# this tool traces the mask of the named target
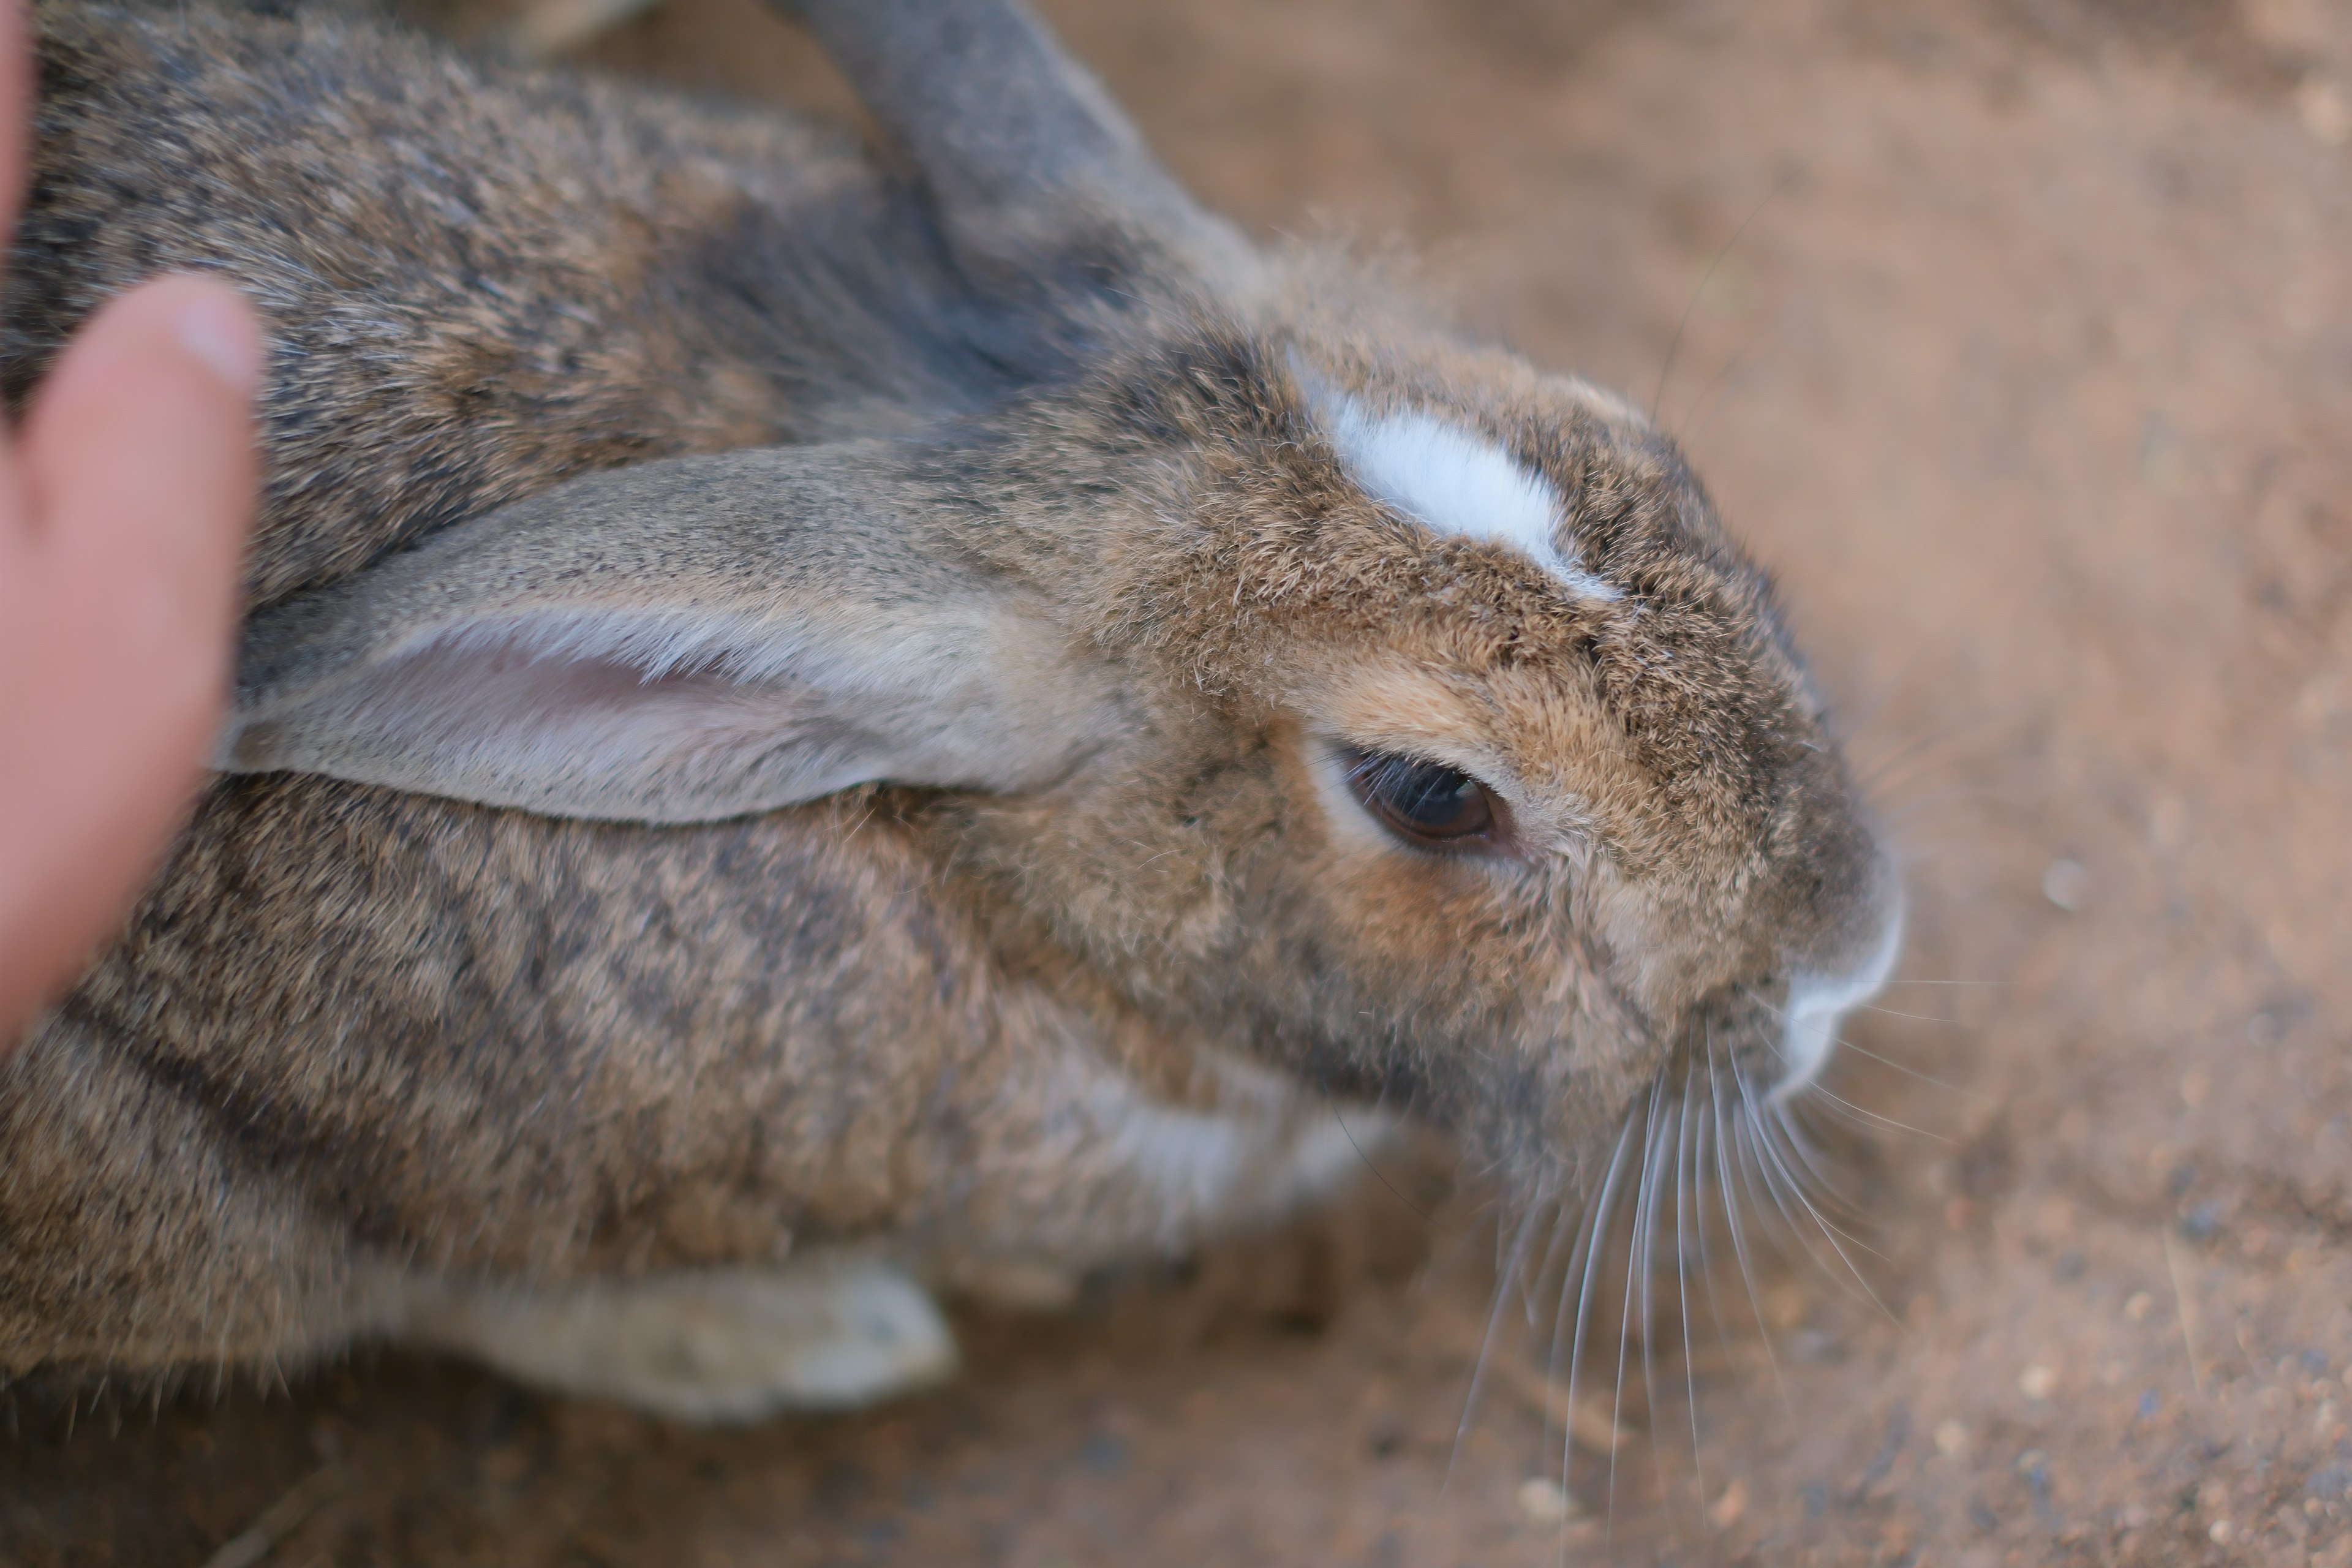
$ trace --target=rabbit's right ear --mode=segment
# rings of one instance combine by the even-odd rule
[[[1034,593],[981,565],[941,525],[940,502],[893,470],[887,447],[743,450],[593,475],[443,532],[337,583],[265,610],[247,625],[235,709],[215,756],[224,772],[295,771],[560,816],[666,824],[707,820],[787,806],[868,781],[1006,792],[1034,788],[1066,773],[1120,721],[1108,674],[1046,616]]]

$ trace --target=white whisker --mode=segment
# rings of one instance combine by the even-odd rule
[[[1706,1063],[1709,1089],[1703,1100],[1692,1152],[1694,1197],[1693,1218],[1699,1252],[1699,1272],[1706,1289],[1712,1320],[1727,1363],[1734,1358],[1727,1322],[1717,1288],[1704,1204],[1709,1150],[1714,1147],[1719,1163],[1719,1112],[1715,1107],[1716,1068],[1713,1058],[1714,1045],[1710,1029],[1707,1038],[1708,1058]]]
[[[1706,1497],[1689,1323],[1690,1307],[1686,1266],[1689,1229],[1685,1215],[1685,1169],[1690,1155],[1690,1131],[1692,1077],[1686,1067],[1683,1078],[1680,1117],[1677,1124],[1675,1163],[1675,1254],[1681,1331],[1685,1360],[1686,1402],[1691,1432],[1694,1477],[1703,1510]]]
[[[1637,1279],[1654,1168],[1653,1158],[1663,1084],[1653,1080],[1643,1133],[1641,1165],[1634,1194],[1634,1212],[1629,1235],[1628,1261],[1621,1309],[1612,1417],[1612,1435],[1622,1428],[1623,1384],[1628,1336],[1631,1332]],[[1604,1551],[1612,1541],[1617,1451],[1612,1441],[1609,1478],[1607,1520],[1604,1528]]]
[[[1848,1193],[1838,1182],[1826,1159],[1814,1145],[1785,1103],[1766,1105],[1764,1131],[1776,1138],[1800,1162],[1792,1170],[1811,1194],[1858,1220],[1867,1220],[1868,1207]]]
[[[1890,1008],[1881,1005],[1864,1002],[1854,1005],[1857,1009],[1913,1021],[1929,1022],[1954,1027],[1973,1027],[1960,1020],[1932,1015],[1925,1015]]]
[[[1759,1211],[1778,1214],[1782,1233],[1791,1238],[1807,1261],[1828,1277],[1837,1279],[1836,1270],[1823,1262],[1783,1194],[1785,1184],[1791,1180],[1777,1160],[1763,1158],[1765,1132],[1745,1079],[1735,1070],[1732,1076],[1740,1096],[1739,1115],[1734,1123],[1744,1156],[1738,1164],[1752,1201],[1759,1185],[1766,1203],[1759,1205]],[[1784,1258],[1788,1256],[1785,1246],[1779,1248]]]
[[[1634,1121],[1630,1110],[1624,1119],[1592,1211],[1595,1220],[1590,1232],[1578,1280],[1578,1299],[1572,1339],[1565,1417],[1571,1426],[1577,1413],[1582,1346],[1590,1315],[1596,1264],[1613,1224],[1619,1184],[1633,1141]],[[1612,1493],[1613,1499],[1614,1457],[1619,1429],[1612,1412],[1611,1440]],[[1563,1445],[1563,1489],[1567,1483],[1570,1456]]]
[[[1774,1166],[1780,1169],[1790,1192],[1805,1209],[1867,1299],[1891,1321],[1897,1321],[1880,1300],[1841,1242],[1841,1237],[1874,1256],[1879,1256],[1857,1238],[1846,1235],[1830,1222],[1812,1203],[1781,1162],[1778,1150],[1769,1138],[1759,1138],[1759,1145]]]
[[[1452,1475],[1474,1417],[1496,1331],[1526,1250],[1538,1205],[1530,1204],[1516,1232],[1507,1259],[1500,1264],[1492,1303],[1475,1362],[1441,1489],[1450,1485]],[[1498,1222],[1498,1253],[1502,1231]]]
[[[1732,1183],[1731,1151],[1723,1136],[1724,1104],[1711,1034],[1708,1067],[1716,1130],[1716,1155],[1725,1212],[1736,1258],[1767,1356],[1768,1365],[1785,1411],[1793,1418],[1793,1406],[1781,1376],[1769,1325],[1761,1304],[1739,1215],[1739,1202]],[[1745,1151],[1741,1152],[1743,1175],[1747,1168]]]

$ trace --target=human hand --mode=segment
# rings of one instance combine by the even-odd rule
[[[59,355],[18,431],[0,438],[0,1053],[87,958],[138,889],[186,809],[226,690],[242,539],[252,512],[257,464],[250,407],[263,357],[253,314],[231,288],[194,278],[173,276],[132,289],[102,308]],[[0,234],[12,231],[25,182],[30,66],[21,4],[0,0]]]

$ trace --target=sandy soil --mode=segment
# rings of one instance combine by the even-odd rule
[[[988,1564],[1480,1564],[1578,1563],[1924,1564],[2352,1563],[2352,13],[2336,0],[1061,0],[1049,9],[1199,191],[1255,226],[1403,235],[1477,328],[1657,405],[1785,590],[1911,859],[1915,936],[1897,984],[1862,1024],[1837,1094],[1913,1128],[1850,1139],[1844,1175],[1870,1207],[1858,1286],[1830,1266],[1771,1269],[1760,1290],[1769,1326],[1654,1333],[1653,1402],[1633,1353],[1612,1478],[1607,1389],[1586,1403],[1565,1521],[1538,1348],[1507,1312],[1465,1436],[1456,1434],[1486,1320],[1494,1240],[1475,1193],[1442,1199],[1442,1156],[1400,1153],[1342,1210],[1179,1269],[1106,1281],[1066,1319],[968,1319],[971,1374],[944,1393],[868,1415],[713,1435],[530,1396],[458,1366],[383,1356],[280,1390],[63,1407],[20,1390],[0,1458],[0,1560],[14,1563]],[[838,102],[838,86],[748,0],[677,0],[599,47],[598,61],[719,90]]]

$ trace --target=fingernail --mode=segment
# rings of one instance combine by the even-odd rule
[[[173,317],[173,331],[183,347],[211,368],[242,395],[250,396],[259,381],[263,349],[250,311],[233,293],[209,288],[181,305]]]

